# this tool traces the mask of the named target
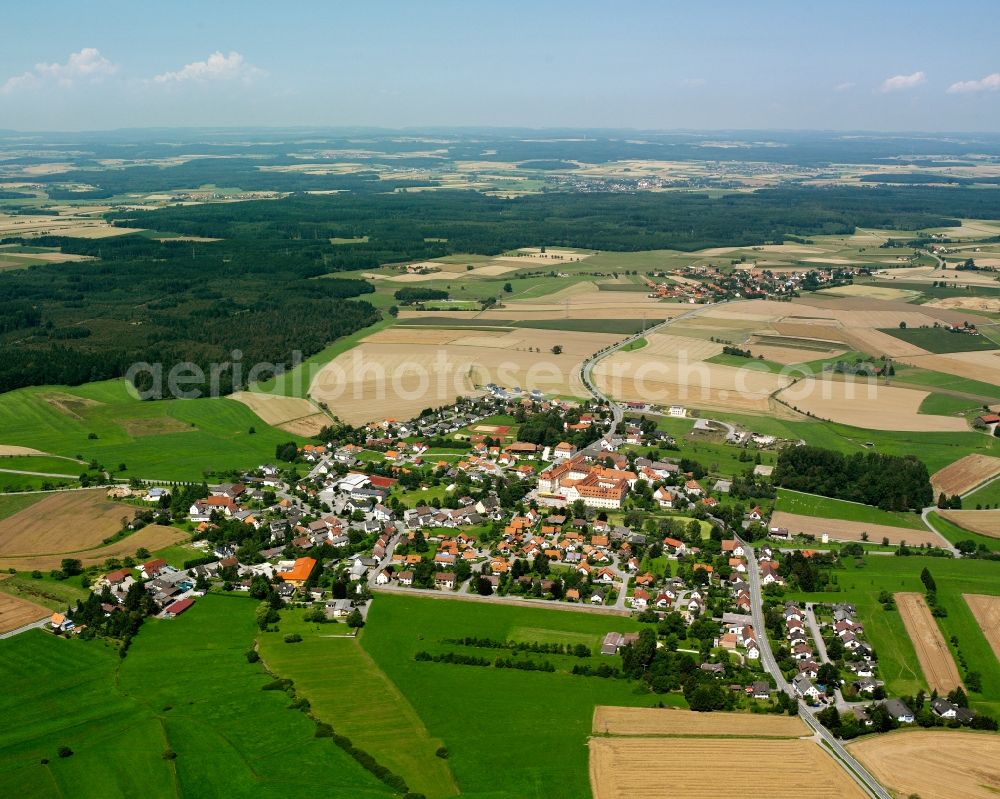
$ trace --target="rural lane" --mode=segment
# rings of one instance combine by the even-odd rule
[[[624,410],[620,404],[603,393],[593,382],[592,372],[595,365],[605,358],[647,335],[658,331],[678,321],[698,314],[720,303],[710,303],[697,306],[691,310],[669,319],[624,339],[602,351],[592,355],[581,364],[580,371],[581,380],[589,392],[600,402],[608,403],[613,412],[613,422],[607,433],[614,434],[624,418]]]
[[[10,631],[0,634],[0,640],[9,638],[30,630],[44,627],[49,622],[50,616],[47,616],[39,620]]]

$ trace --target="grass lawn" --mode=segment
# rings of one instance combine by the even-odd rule
[[[720,353],[707,359],[706,362],[739,368],[771,373],[780,373],[785,366],[775,362],[753,358],[747,358],[736,355],[732,355],[724,353]]]
[[[276,444],[295,439],[290,433],[271,428],[241,403],[220,397],[188,400],[141,401],[131,398],[122,379],[69,387],[44,386],[21,389],[0,395],[0,429],[4,443],[27,446],[55,454],[95,460],[122,477],[138,476],[160,480],[201,480],[205,470],[226,470],[252,467],[273,460]],[[128,471],[118,473],[118,465],[125,462]],[[65,470],[78,473],[83,468]]]
[[[939,415],[960,415],[981,408],[981,403],[973,400],[942,393],[930,393],[924,398],[919,407],[918,412],[922,414]]]
[[[931,390],[938,388],[954,392],[958,392],[995,401],[1000,398],[1000,386],[940,372],[899,364],[894,364],[895,374],[892,379],[893,383],[899,383],[926,388]]]
[[[520,321],[512,323],[513,327],[524,328],[617,334],[629,335],[641,332],[663,321],[663,319],[643,319],[561,319]]]
[[[839,592],[806,594],[790,593],[788,597],[799,600],[821,602],[851,602],[856,604],[867,635],[878,656],[881,674],[890,695],[913,694],[922,687],[927,690],[914,650],[897,611],[884,611],[877,599],[880,591],[897,592],[924,592],[918,575],[926,565],[937,583],[939,601],[947,610],[948,616],[938,621],[946,640],[956,634],[971,670],[981,672],[983,679],[983,694],[970,693],[971,704],[974,708],[995,716],[1000,715],[1000,666],[962,597],[962,593],[1000,594],[1000,563],[989,561],[919,557],[882,557],[866,557],[861,569],[851,563],[842,571],[835,571]]]
[[[483,799],[505,799],[512,796],[542,799],[576,799],[590,795],[586,742],[596,704],[650,706],[659,701],[676,703],[680,696],[636,693],[636,686],[624,681],[574,676],[560,671],[549,673],[473,667],[413,661],[416,650],[441,651],[443,639],[471,635],[497,639],[583,641],[596,648],[605,632],[638,630],[639,624],[631,619],[561,611],[383,594],[376,597],[360,642],[383,672],[409,700],[433,737],[442,739],[450,752],[448,763],[463,795]],[[493,657],[492,650],[464,649],[470,653]],[[588,660],[596,665],[606,659],[595,656]]]
[[[1000,539],[988,537],[965,529],[947,519],[943,518],[936,512],[932,512],[927,516],[934,528],[950,542],[954,544],[960,541],[972,540],[977,546],[981,544],[991,551],[1000,551]]]
[[[297,692],[309,699],[316,717],[331,723],[340,734],[346,735],[358,746],[375,755],[381,763],[405,778],[411,790],[425,794],[430,799],[456,795],[458,790],[446,760],[436,757],[435,752],[444,742],[432,738],[414,708],[372,660],[356,638],[344,638],[349,631],[345,624],[310,624],[302,621],[303,610],[286,610],[282,614],[279,633],[261,633],[258,637],[260,653],[270,671],[295,681]],[[298,632],[304,640],[294,645],[284,643],[283,635]]]
[[[123,662],[114,648],[101,641],[62,640],[34,631],[0,642],[0,674],[6,689],[0,697],[0,709],[6,722],[0,729],[0,790],[5,796],[143,797],[287,797],[290,790],[325,797],[384,797],[392,793],[329,740],[314,738],[315,726],[304,714],[288,709],[288,697],[280,691],[261,691],[271,679],[259,664],[248,664],[244,654],[255,638],[254,602],[244,597],[204,597],[185,615],[173,621],[147,621]],[[54,754],[60,745],[70,746],[75,755],[64,759]],[[161,757],[168,748],[177,753],[175,761]]]
[[[963,507],[967,509],[975,509],[978,503],[984,506],[1000,507],[1000,480],[995,480],[978,489],[963,500]]]
[[[71,577],[65,580],[56,580],[44,572],[42,578],[32,578],[30,572],[21,572],[7,577],[0,576],[0,592],[17,596],[55,610],[65,611],[68,606],[88,597],[89,589],[83,589],[80,577]]]
[[[643,337],[631,342],[621,348],[621,352],[629,352],[641,349],[647,346],[648,342],[646,338]]]
[[[45,494],[25,495],[4,495],[0,494],[0,520],[8,517],[30,506],[39,501],[46,496]]]
[[[925,327],[920,328],[888,328],[880,331],[934,353],[944,353],[961,352],[996,349],[997,345],[986,336],[947,332],[946,328]]]
[[[778,488],[777,495],[776,509],[786,512],[818,517],[887,525],[921,530],[925,529],[918,514],[908,513],[887,512],[871,506],[805,493]]]
[[[76,479],[82,472],[87,471],[87,466],[72,459],[49,456],[9,456],[0,458],[0,470],[12,470],[64,475]]]

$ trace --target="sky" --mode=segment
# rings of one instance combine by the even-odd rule
[[[1000,12],[995,1],[776,2],[699,2],[452,0],[190,1],[49,0],[44,3],[16,3],[4,9],[4,46],[0,50],[0,130],[104,130],[126,127],[258,126],[630,128],[637,129],[785,129],[902,131],[1000,131]]]

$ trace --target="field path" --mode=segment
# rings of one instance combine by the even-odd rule
[[[958,687],[964,687],[954,660],[945,640],[922,594],[914,592],[901,592],[894,595],[900,616],[913,645],[929,688],[943,695]]]

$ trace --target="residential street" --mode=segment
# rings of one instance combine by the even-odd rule
[[[773,655],[764,620],[762,591],[758,565],[754,551],[748,543],[741,541],[746,552],[753,621],[761,651],[761,662],[766,671],[773,676],[779,689],[795,698],[793,691],[781,672]],[[812,709],[804,702],[799,700],[799,714],[821,739],[833,752],[847,771],[864,790],[877,799],[894,799],[891,795],[843,746],[838,739],[816,720]]]

